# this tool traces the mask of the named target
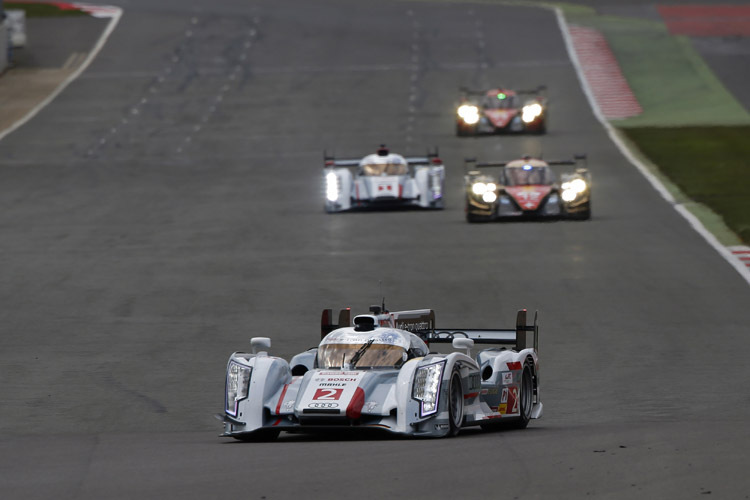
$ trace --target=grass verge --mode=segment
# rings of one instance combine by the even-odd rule
[[[750,244],[750,140],[750,126],[730,127],[723,126],[667,127],[624,128],[620,130],[652,162],[689,198],[710,208],[721,216],[728,227],[738,235],[746,244]]]
[[[73,7],[69,4],[65,3],[46,3],[24,2],[3,2],[3,9],[8,10],[24,10],[27,18],[34,17],[63,17],[88,15],[87,13]]]

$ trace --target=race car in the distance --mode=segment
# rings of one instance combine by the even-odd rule
[[[501,133],[521,133],[525,132],[542,134],[546,132],[547,113],[547,99],[544,93],[547,87],[541,86],[534,90],[515,90],[500,88],[479,91],[475,91],[462,88],[462,96],[456,110],[456,134],[460,136]]]
[[[328,213],[358,209],[400,207],[413,207],[429,209],[444,209],[443,197],[445,168],[436,151],[425,156],[411,156],[405,157],[391,152],[382,144],[377,152],[358,159],[338,159],[324,155],[325,164],[324,171],[325,208]]]
[[[551,165],[577,165],[579,161],[585,160],[586,155],[576,155],[572,160],[545,161],[527,156],[510,162],[491,162],[481,163],[473,159],[466,159],[466,217],[469,222],[476,222],[505,219],[522,218],[556,218],[589,219],[591,215],[591,179],[587,168],[576,168],[573,172],[561,174],[559,183]],[[500,171],[493,175],[478,169],[485,169],[495,167]]]
[[[526,310],[519,311],[514,329],[436,329],[434,312],[430,309],[390,312],[379,306],[372,306],[369,314],[355,316],[350,327],[350,309],[342,309],[335,324],[332,309],[323,310],[321,340],[318,346],[296,355],[289,361],[268,354],[271,343],[268,337],[251,338],[252,353],[236,352],[229,357],[225,377],[225,409],[217,417],[225,423],[222,436],[249,441],[275,439],[281,431],[304,432],[325,429],[376,429],[400,435],[435,437],[454,436],[465,427],[480,426],[486,430],[503,427],[525,428],[531,419],[541,417],[543,408],[540,400],[537,317],[527,326]],[[430,344],[452,344],[445,355],[431,352]],[[475,344],[487,344],[487,348],[472,352]]]

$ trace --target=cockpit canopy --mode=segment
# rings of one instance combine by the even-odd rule
[[[500,89],[497,89],[486,92],[488,93],[482,98],[481,104],[484,109],[514,109],[520,107],[520,100],[518,95],[510,91],[504,91]]]
[[[402,175],[406,175],[408,172],[408,166],[404,163],[386,163],[376,164],[370,163],[372,164],[365,164],[361,166],[362,174],[366,176],[381,176]]]
[[[545,161],[530,158],[519,160],[515,160],[508,163],[503,172],[503,184],[508,187],[534,185],[552,185],[555,181],[555,174]]]
[[[360,174],[366,176],[380,176],[403,175],[408,174],[408,165],[406,161],[401,155],[388,153],[384,155],[378,154],[369,155],[362,159],[359,166]]]
[[[324,369],[332,369],[399,368],[409,359],[416,357],[424,356],[429,353],[429,349],[421,339],[413,334],[389,328],[379,328],[366,332],[358,332],[351,328],[344,328],[333,331],[322,340],[317,352],[317,367]]]

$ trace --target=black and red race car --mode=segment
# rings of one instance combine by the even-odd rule
[[[541,86],[533,90],[514,90],[502,88],[496,88],[480,91],[475,91],[462,88],[462,95],[456,110],[456,134],[460,136],[501,133],[535,133],[542,134],[546,132],[547,113],[547,98],[545,94],[546,87]]]
[[[550,165],[577,165],[579,161],[585,160],[585,155],[578,155],[570,160],[545,161],[526,156],[520,159],[507,162],[478,162],[474,159],[466,159],[466,217],[469,222],[476,222],[497,220],[563,218],[585,220],[591,218],[591,178],[587,168],[576,168],[574,172],[562,173],[559,182]],[[481,170],[494,166],[500,169],[495,176]]]

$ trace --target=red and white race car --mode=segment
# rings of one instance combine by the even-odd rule
[[[546,132],[547,113],[547,98],[543,95],[547,87],[541,86],[534,90],[514,90],[502,88],[496,88],[480,91],[474,91],[462,88],[463,95],[457,107],[456,124],[456,133],[459,136],[501,133],[521,133],[526,132],[542,134]]]
[[[591,179],[587,168],[578,168],[573,172],[561,174],[559,183],[551,165],[577,165],[578,161],[585,160],[586,155],[576,155],[574,159],[549,161],[527,157],[507,162],[478,162],[474,159],[466,159],[466,214],[468,222],[475,222],[519,218],[556,218],[589,219],[591,215]],[[494,175],[478,170],[495,167],[500,169],[499,174]]]

